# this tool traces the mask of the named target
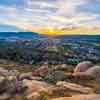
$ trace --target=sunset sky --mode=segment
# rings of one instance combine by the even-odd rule
[[[100,0],[0,0],[0,31],[28,31],[37,32],[41,34],[51,35],[74,34],[100,34]]]

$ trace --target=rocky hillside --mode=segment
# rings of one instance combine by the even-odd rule
[[[33,68],[33,66],[28,65],[18,65],[16,64],[10,65],[5,64],[5,66],[0,67],[0,100],[99,100],[100,98],[100,66],[98,66],[89,61],[85,61],[78,64],[74,67],[72,67],[68,65],[65,64],[61,65],[48,66],[48,64],[46,64],[36,67]],[[28,70],[25,68],[29,67],[32,69]],[[20,69],[21,66],[24,70],[22,72],[22,69]],[[27,70],[26,72],[25,69]],[[19,66],[19,68],[18,67]]]

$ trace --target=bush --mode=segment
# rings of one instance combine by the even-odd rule
[[[40,95],[39,100],[47,100],[48,98],[48,93],[46,92],[42,92],[44,91],[40,92]]]
[[[53,72],[53,73],[46,76],[45,79],[46,81],[50,83],[54,83],[54,84],[58,81],[62,81],[66,79],[67,76],[65,75],[64,71],[57,71]]]

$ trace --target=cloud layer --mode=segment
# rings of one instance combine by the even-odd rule
[[[23,29],[27,29],[26,30],[34,28],[38,28],[53,27],[59,28],[70,27],[96,27],[100,26],[100,0],[0,0],[0,23],[8,25],[14,25]]]

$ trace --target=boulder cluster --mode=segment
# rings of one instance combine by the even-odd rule
[[[41,99],[38,98],[42,98],[46,97],[48,95],[55,95],[59,93],[61,93],[61,96],[63,91],[68,93],[81,94],[88,94],[93,93],[92,88],[80,85],[76,83],[72,83],[71,81],[67,81],[68,75],[66,72],[59,70],[52,70],[47,66],[42,66],[39,68],[33,70],[35,71],[24,73],[20,73],[19,71],[15,70],[7,70],[3,68],[0,68],[0,100],[34,100],[43,100]],[[91,77],[95,79],[100,81],[100,66],[97,66],[92,63],[93,62],[87,61],[83,61],[85,62],[81,62],[75,66],[74,70],[72,74],[69,74],[74,77]],[[17,95],[18,96],[23,95],[23,98],[19,99],[17,96],[17,99],[10,99]],[[66,100],[64,99],[56,99],[59,100]],[[44,100],[48,100],[46,99],[42,99]],[[72,99],[70,100],[75,100],[73,99]],[[56,100],[55,98],[54,100]],[[98,98],[97,100],[99,100]],[[65,70],[65,67],[64,68]],[[42,94],[42,97],[41,96]]]
[[[28,100],[38,100],[37,98],[39,98],[41,92],[51,93],[52,89],[53,89],[53,85],[51,85],[43,81],[42,82],[43,78],[42,77],[46,75],[49,71],[47,67],[43,67],[39,68],[33,71],[34,72],[20,73],[19,71],[15,70],[7,70],[3,68],[0,68],[0,100],[25,100],[23,99]],[[18,99],[18,96],[20,96],[24,95],[24,94],[26,95],[22,97],[24,98]],[[17,94],[17,99],[10,99],[16,96]],[[35,98],[33,98],[34,96]]]

